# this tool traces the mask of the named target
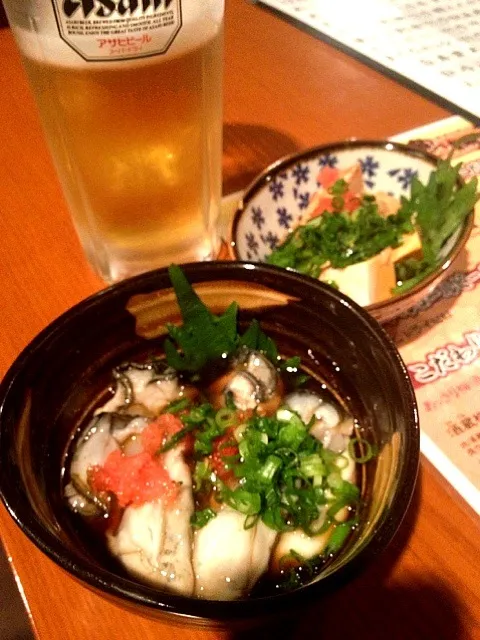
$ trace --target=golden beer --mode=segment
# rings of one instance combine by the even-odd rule
[[[215,225],[221,193],[221,123],[222,31],[221,26],[212,35],[178,52],[135,60],[68,65],[48,54],[41,59],[29,54],[29,47],[21,46],[25,66],[35,95],[50,148],[79,237],[90,262],[98,273],[110,282],[166,264],[212,258],[216,250]]]

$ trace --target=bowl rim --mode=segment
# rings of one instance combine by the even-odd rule
[[[371,139],[361,139],[353,137],[348,139],[311,147],[304,150],[283,156],[266,167],[245,189],[239,202],[230,226],[230,247],[236,260],[242,260],[238,252],[236,240],[240,221],[250,200],[267,184],[271,181],[273,175],[295,162],[311,159],[316,156],[337,150],[344,151],[358,148],[369,147],[373,149],[399,153],[406,156],[418,158],[432,164],[432,169],[437,166],[441,158],[417,148],[412,145],[391,140]],[[416,296],[420,292],[426,290],[426,296],[429,289],[433,288],[438,277],[449,268],[466,245],[474,225],[474,209],[464,219],[462,230],[453,246],[439,265],[416,285],[404,292],[364,307],[370,313],[377,317],[381,317],[384,310]]]
[[[235,280],[262,285],[262,273],[271,279],[266,286],[273,287],[279,279],[290,283],[292,287],[299,284],[311,291],[321,291],[323,295],[348,307],[383,346],[404,387],[403,401],[408,409],[408,436],[405,440],[405,459],[387,517],[381,520],[371,538],[348,563],[320,580],[290,592],[261,598],[230,601],[203,600],[170,594],[115,574],[100,566],[94,565],[82,555],[65,552],[57,537],[35,518],[27,507],[16,501],[17,489],[8,484],[8,476],[4,464],[0,464],[0,497],[10,515],[22,531],[41,551],[73,577],[94,590],[130,606],[150,609],[158,615],[165,614],[196,624],[210,623],[216,625],[257,617],[276,616],[284,603],[290,609],[304,604],[333,590],[358,573],[369,560],[385,549],[400,526],[412,498],[419,466],[420,438],[418,411],[414,390],[406,367],[392,339],[376,320],[352,300],[324,283],[295,272],[271,265],[241,261],[214,261],[180,265],[193,285],[214,280]],[[78,313],[88,310],[104,300],[124,294],[135,295],[141,287],[152,291],[169,289],[154,283],[167,277],[167,268],[151,271],[110,286],[80,301],[46,326],[20,353],[9,368],[0,384],[0,442],[2,442],[4,409],[15,390],[15,381],[31,357],[45,346],[65,324],[73,321]],[[0,458],[4,459],[7,454],[0,448]],[[225,268],[228,274],[220,275]]]

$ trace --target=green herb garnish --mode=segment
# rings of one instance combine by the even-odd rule
[[[223,435],[225,429],[221,419],[217,421],[217,414],[223,411],[221,408],[218,413],[214,409],[209,403],[204,403],[194,411],[182,418],[184,423],[192,422],[196,424],[194,450],[197,457],[203,457],[211,454],[213,450],[213,444],[216,438]]]
[[[202,510],[195,511],[190,520],[192,527],[197,528],[201,528],[207,524],[211,519],[215,518],[216,514],[211,508],[206,508]]]
[[[278,351],[274,341],[261,330],[257,320],[252,321],[243,336],[239,335],[237,329],[238,304],[234,302],[219,316],[213,314],[198,296],[178,265],[171,265],[168,270],[181,312],[183,324],[179,326],[171,324],[166,325],[171,339],[166,338],[164,347],[168,364],[176,370],[193,373],[201,371],[207,363],[220,358],[226,358],[242,346],[261,352],[275,364],[278,358]]]
[[[278,351],[275,342],[263,332],[260,328],[259,322],[255,319],[250,323],[250,325],[247,330],[240,339],[239,337],[238,346],[245,346],[252,350],[263,352],[271,362],[275,363],[278,358]]]
[[[168,404],[162,412],[163,413],[176,414],[185,409],[190,405],[190,399],[186,397],[182,397],[174,400]]]
[[[407,214],[401,212],[384,218],[378,212],[378,207],[372,196],[363,196],[360,207],[352,213],[326,212],[294,230],[282,245],[276,249],[267,257],[267,261],[278,266],[291,268],[316,278],[320,275],[321,270],[329,265],[335,268],[342,268],[363,261],[376,255],[389,246],[396,247],[400,245],[404,234],[412,232],[414,228]]]
[[[441,257],[441,251],[445,243],[459,227],[465,218],[473,208],[479,197],[477,193],[477,178],[475,177],[467,183],[460,184],[459,172],[462,164],[451,165],[450,159],[439,161],[437,170],[432,172],[426,185],[422,184],[416,176],[412,179],[410,199],[402,198],[401,213],[415,220],[415,225],[419,231],[422,247],[422,258],[417,260],[412,258],[404,262],[400,262],[397,268],[397,280],[400,284],[395,288],[394,293],[401,293],[410,289],[436,268]]]
[[[237,331],[237,316],[238,306],[234,301],[221,316],[215,316],[201,300],[195,292],[182,271],[177,265],[171,265],[169,269],[169,275],[176,294],[184,325],[180,326],[167,324],[168,331],[172,340],[177,343],[179,350],[175,348],[171,340],[167,339],[164,346],[168,364],[177,370],[193,372],[199,371],[210,361],[232,353],[236,347],[238,338]]]
[[[240,460],[232,466],[235,476],[241,480],[244,514],[256,513],[270,527],[280,531],[301,528],[308,534],[315,535],[319,531],[312,528],[322,512],[324,504],[354,506],[359,498],[358,488],[354,484],[342,479],[336,461],[337,455],[332,455],[324,449],[323,445],[308,432],[308,428],[295,413],[285,409],[270,417],[255,416],[249,419],[239,445]],[[236,495],[224,495],[224,501],[236,509]],[[338,475],[339,481],[334,487],[328,480],[333,473]],[[327,528],[335,514],[325,517]],[[250,496],[257,496],[254,500]]]
[[[196,427],[195,423],[188,424],[177,432],[158,450],[158,454],[164,453],[170,450],[176,446],[187,434],[193,431]]]
[[[327,543],[326,549],[325,551],[327,555],[336,553],[340,550],[348,536],[352,531],[358,524],[357,518],[352,520],[340,523],[336,525]]]
[[[269,417],[254,415],[245,421],[239,441],[228,438],[220,447],[216,439],[225,435],[238,421],[231,410],[222,409],[215,411],[211,405],[202,405],[203,421],[196,424],[194,449],[195,465],[193,474],[194,484],[194,494],[200,496],[213,490],[218,500],[245,515],[245,528],[250,528],[259,518],[270,528],[281,532],[299,528],[309,535],[317,535],[341,524],[336,520],[338,512],[347,507],[356,507],[360,498],[358,486],[342,478],[341,471],[348,462],[346,457],[324,448],[322,444],[309,433],[309,426],[302,422],[298,415],[286,408]],[[215,451],[238,481],[231,487],[217,476],[207,457]],[[204,515],[202,508],[195,517],[195,527],[201,527],[215,516],[208,512],[208,520]],[[238,447],[238,454],[231,455],[231,446]],[[334,539],[334,545],[340,542],[340,531]],[[188,423],[188,413],[181,419]],[[229,452],[222,456],[222,449]]]
[[[438,266],[443,246],[472,210],[478,198],[476,177],[463,185],[459,178],[460,164],[453,167],[449,159],[440,161],[436,170],[432,172],[426,185],[422,184],[416,175],[412,180],[410,198],[401,197],[401,207],[396,214],[385,217],[380,215],[375,198],[370,195],[363,195],[359,208],[351,213],[337,211],[331,212],[326,211],[293,231],[282,244],[267,257],[267,262],[283,267],[287,267],[317,278],[325,267],[343,268],[366,260],[378,254],[386,248],[401,246],[404,235],[418,230],[422,246],[422,258],[406,258],[395,265],[398,285],[392,293],[401,293],[410,289]],[[345,190],[344,180],[340,180],[329,190],[338,200]]]

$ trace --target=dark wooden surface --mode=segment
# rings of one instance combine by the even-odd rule
[[[363,65],[244,0],[227,0],[226,27],[224,192],[228,193],[244,187],[266,164],[294,150],[351,136],[381,138],[445,117],[450,114]],[[480,597],[479,588],[480,522],[429,464],[423,461],[416,497],[400,532],[388,551],[363,575],[339,593],[332,594],[302,618],[272,631],[250,632],[249,636],[284,638],[344,638],[353,637],[363,640],[462,640],[480,638]],[[90,270],[80,250],[42,135],[40,125],[9,29],[0,30],[0,163],[3,168],[0,183],[0,275],[3,293],[0,297],[0,376],[4,373],[17,354],[43,327],[66,309],[104,285]],[[174,640],[227,638],[230,634],[172,627],[125,612],[86,590],[47,559],[21,534],[3,508],[0,512],[0,533],[31,612],[34,631],[41,640],[152,640],[164,637]]]

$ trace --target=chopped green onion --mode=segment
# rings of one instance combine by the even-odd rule
[[[333,472],[328,475],[327,479],[327,483],[330,488],[334,490],[337,490],[341,488],[344,482],[340,473],[334,472]]]
[[[206,417],[207,417],[207,413],[205,409],[205,405],[202,405],[191,410],[188,416],[188,420],[195,423],[199,424],[205,421]]]
[[[346,539],[350,533],[353,529],[356,523],[355,521],[348,521],[336,525],[329,539],[325,551],[329,554],[337,553],[344,544]]]
[[[292,449],[287,447],[280,447],[275,449],[275,454],[280,457],[281,457],[286,468],[292,467],[297,465],[298,461],[298,456],[296,452]]]
[[[346,469],[349,465],[349,459],[344,455],[340,454],[339,453],[334,462],[334,464],[340,471]]]
[[[193,476],[194,490],[198,493],[202,488],[205,482],[205,481],[209,480],[211,474],[211,470],[209,465],[207,461],[203,460],[204,461],[197,461],[194,470]]]
[[[236,427],[233,433],[234,437],[237,442],[240,442],[243,438],[244,433],[247,427],[247,426],[244,422]]]
[[[222,491],[223,498],[227,504],[236,510],[246,515],[254,515],[259,513],[261,509],[261,499],[259,494],[248,491],[240,487],[237,488],[232,491],[224,487]]]
[[[263,480],[268,482],[272,481],[275,475],[282,465],[282,460],[278,457],[274,455],[270,455],[267,459],[264,465],[259,473],[259,477]]]
[[[346,454],[342,456],[327,449],[309,433],[308,428],[297,413],[285,407],[280,408],[274,416],[260,416],[255,414],[234,428],[231,439],[216,447],[216,439],[225,434],[225,426],[235,422],[238,414],[228,407],[214,412],[212,405],[204,404],[190,410],[182,419],[185,425],[194,430],[194,458],[196,462],[193,473],[194,491],[206,496],[214,490],[217,500],[246,515],[245,528],[253,527],[259,519],[276,531],[302,530],[311,537],[325,532],[332,526],[340,524],[341,510],[357,506],[360,491],[356,485],[343,479],[341,471],[351,462]],[[238,483],[235,487],[225,485],[219,475],[213,474],[208,457],[216,449]],[[238,449],[238,455],[222,456],[222,447],[227,451],[233,442]]]
[[[236,411],[225,407],[218,410],[215,416],[215,422],[220,428],[225,429],[236,424],[237,422],[237,416]]]
[[[265,434],[248,429],[244,432],[244,436],[239,444],[239,452],[241,457],[246,460],[250,458],[254,458],[261,457],[266,450],[266,443],[264,439]]]
[[[175,414],[186,408],[190,405],[190,399],[186,397],[182,397],[173,401],[169,404],[165,408],[161,413],[166,413]]]
[[[281,532],[290,531],[296,527],[292,524],[290,524],[286,521],[282,512],[282,508],[277,504],[266,508],[264,512],[261,515],[262,521],[269,527],[274,530]]]
[[[166,452],[170,450],[176,446],[188,433],[192,431],[196,428],[196,424],[191,424],[184,427],[173,435],[155,454],[158,455]]]
[[[277,420],[284,422],[288,422],[296,414],[291,410],[287,408],[283,407],[277,410],[276,416]]]
[[[278,495],[276,488],[272,485],[270,485],[270,487],[266,489],[265,496],[265,502],[268,507],[276,506],[278,503],[279,498]]]
[[[335,519],[335,516],[346,507],[352,506],[352,501],[345,496],[341,496],[332,503],[327,510],[327,514],[331,519]]]
[[[323,519],[319,518],[315,521],[308,525],[305,529],[305,533],[311,537],[314,537],[322,534],[328,531],[332,524],[332,520],[327,513]]]
[[[325,475],[325,466],[323,460],[319,454],[312,454],[302,458],[300,462],[300,469],[303,474],[307,477],[321,477]]]
[[[374,457],[374,452],[372,446],[366,439],[358,437],[359,438],[354,438],[349,441],[347,449],[350,456],[355,462],[360,463],[364,463],[368,461]],[[356,446],[358,446],[362,449],[365,449],[365,453],[357,455],[355,451]]]
[[[206,508],[202,510],[195,511],[190,520],[192,527],[199,529],[203,527],[212,519],[216,517],[216,512],[210,508]]]
[[[197,437],[194,444],[194,450],[197,455],[202,456],[206,456],[211,454],[213,450],[213,445],[211,441],[202,441]]]
[[[305,439],[308,434],[307,428],[295,413],[288,423],[280,428],[278,436],[278,444],[282,447],[288,447],[296,451]]]

